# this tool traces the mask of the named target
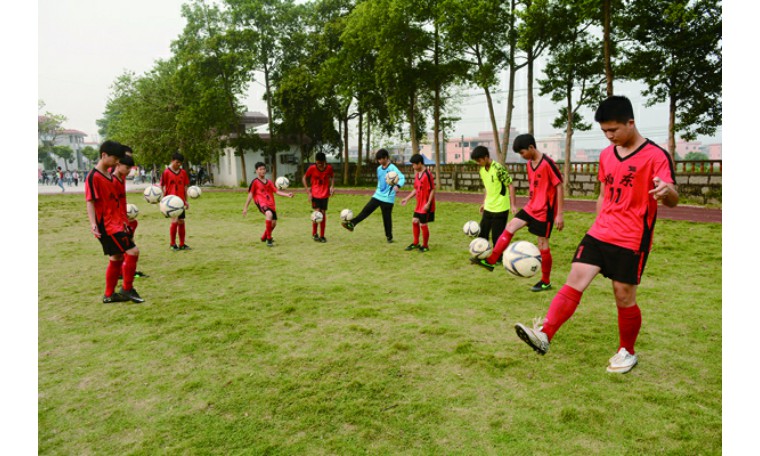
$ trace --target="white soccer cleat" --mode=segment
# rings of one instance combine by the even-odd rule
[[[533,322],[533,328],[530,328],[518,322],[515,326],[516,333],[520,339],[530,346],[540,355],[545,355],[549,349],[549,343],[548,336],[542,331],[541,320],[540,318],[535,318]]]
[[[629,372],[638,363],[638,359],[637,355],[629,353],[625,348],[621,348],[618,353],[611,357],[607,368],[607,372],[614,373],[619,373],[623,374]]]

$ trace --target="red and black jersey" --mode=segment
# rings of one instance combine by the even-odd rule
[[[433,197],[430,207],[428,211],[424,210],[431,193],[435,188],[434,179],[430,171],[426,169],[419,173],[415,173],[414,182],[414,187],[416,194],[417,203],[414,212],[422,214],[427,212],[434,213],[435,211],[435,197]]]
[[[94,168],[87,176],[85,180],[85,195],[86,201],[90,201],[94,204],[96,223],[100,232],[110,235],[116,233],[125,231],[126,210],[121,206],[118,188],[114,181],[117,180],[112,176],[107,176]]]
[[[626,157],[620,157],[616,147],[612,145],[603,150],[600,156],[598,178],[604,185],[603,200],[600,211],[588,232],[589,235],[601,241],[639,252],[648,252],[651,248],[653,232],[657,213],[658,203],[649,192],[654,188],[653,178],[658,177],[666,183],[675,184],[675,173],[672,159],[666,151],[647,139],[641,147]]]
[[[167,167],[164,171],[161,177],[160,183],[163,188],[164,186],[164,196],[173,195],[179,196],[184,202],[187,202],[186,189],[190,182],[187,172],[181,168],[175,172],[171,167]]]
[[[113,178],[113,182],[116,187],[119,198],[119,202],[123,213],[123,221],[126,225],[129,221],[127,214],[127,209],[126,186],[126,182],[121,180],[116,174],[112,174]]]
[[[553,219],[556,214],[557,202],[557,185],[562,184],[562,176],[555,162],[548,156],[544,154],[535,169],[530,161],[526,164],[529,186],[529,201],[523,208],[525,212],[538,221],[543,222],[553,222]]]
[[[254,178],[249,186],[248,191],[252,196],[254,203],[260,208],[267,208],[273,211],[276,211],[274,195],[276,191],[276,187],[271,180],[267,179],[263,181],[258,178]]]
[[[324,170],[320,171],[315,164],[315,165],[310,166],[304,176],[306,179],[310,179],[312,197],[320,199],[329,198],[330,196],[330,182],[334,175],[333,167],[331,165],[327,164]]]

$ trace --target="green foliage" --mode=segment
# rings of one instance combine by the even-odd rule
[[[683,160],[689,161],[704,160],[709,160],[709,156],[707,154],[700,152],[690,152],[685,155],[685,156]]]
[[[92,163],[94,163],[98,161],[99,155],[98,150],[90,146],[86,146],[80,150],[80,153]]]

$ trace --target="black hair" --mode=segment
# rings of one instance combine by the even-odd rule
[[[485,158],[489,158],[490,156],[489,152],[487,147],[480,145],[474,148],[471,153],[471,159],[476,161],[479,159]]]
[[[326,155],[322,152],[317,152],[315,156],[315,160],[318,161],[322,162],[326,161]]]
[[[418,153],[413,155],[410,158],[410,162],[414,164],[424,164],[424,159],[422,155]]]
[[[621,123],[625,123],[634,118],[633,108],[630,100],[624,96],[617,96],[613,95],[602,101],[595,113],[595,121],[600,123],[603,122],[615,121]]]
[[[266,168],[266,164],[262,162],[257,162],[254,169],[258,169],[258,168],[263,166],[264,167]]]
[[[132,148],[130,146],[126,145],[122,145],[125,154],[127,153],[132,154],[133,152]]]
[[[185,160],[184,155],[178,152],[176,152],[172,154],[171,159],[172,161],[176,160],[182,162],[186,161]]]
[[[99,151],[101,154],[105,153],[110,156],[115,156],[121,159],[124,155],[124,151],[122,146],[118,141],[107,140],[101,144]]]
[[[389,158],[389,154],[387,150],[385,149],[379,149],[376,153],[376,160],[384,159],[385,158]]]
[[[132,157],[128,155],[126,155],[121,158],[120,159],[120,164],[126,165],[130,167],[136,166],[135,165],[135,163]]]
[[[521,134],[516,137],[513,143],[513,151],[519,154],[521,150],[528,149],[531,145],[536,149],[536,142],[534,137],[530,134]]]

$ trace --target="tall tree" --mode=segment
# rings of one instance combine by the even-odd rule
[[[528,132],[534,135],[534,110],[535,101],[534,96],[534,72],[535,62],[551,44],[553,40],[558,39],[556,24],[557,18],[555,8],[556,1],[548,0],[523,0],[524,8],[518,14],[522,21],[518,28],[518,47],[525,52],[525,59],[518,69],[524,65],[527,69],[527,102]]]
[[[54,162],[50,155],[53,151],[56,140],[62,130],[62,125],[67,119],[64,115],[51,113],[49,111],[42,114],[38,114],[38,162],[42,162],[44,167],[47,168],[54,166]],[[38,111],[42,111],[45,106],[44,101],[38,99]]]

